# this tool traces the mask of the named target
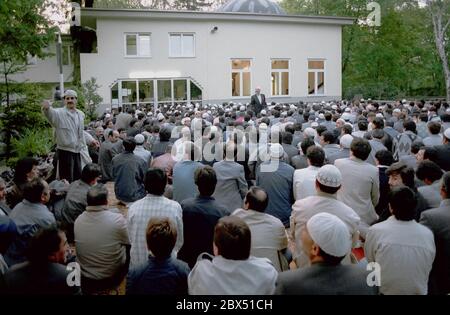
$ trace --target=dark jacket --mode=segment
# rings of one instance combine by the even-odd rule
[[[130,271],[127,278],[126,295],[187,295],[188,291],[188,287],[187,280],[190,270],[186,263],[172,257],[168,257],[163,259],[157,259],[150,255],[148,262]]]
[[[336,266],[328,265],[324,263],[316,263],[311,266],[300,269],[283,272],[279,275],[276,288],[276,294],[283,295],[375,295],[378,291],[376,287],[368,287],[366,279],[369,272],[362,267],[354,265],[344,265],[340,264]]]
[[[195,264],[200,253],[207,252],[213,255],[213,243],[214,229],[216,224],[219,219],[227,214],[227,209],[223,205],[219,203],[212,197],[202,196],[197,197],[184,200],[181,204],[183,211],[183,223],[184,243],[178,254],[178,258],[188,263],[192,269]]]

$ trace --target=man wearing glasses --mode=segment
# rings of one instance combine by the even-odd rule
[[[64,99],[65,107],[61,108],[53,108],[48,101],[43,101],[42,108],[44,114],[50,123],[55,129],[57,148],[57,176],[61,179],[65,179],[70,182],[72,182],[80,178],[81,174],[81,159],[80,152],[83,147],[86,146],[83,132],[84,128],[84,113],[76,108],[77,100],[77,93],[72,90],[66,90],[64,94]]]

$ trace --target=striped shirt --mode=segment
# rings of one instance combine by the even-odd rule
[[[128,229],[131,245],[131,249],[130,254],[131,258],[130,265],[130,269],[148,261],[148,252],[146,238],[146,231],[149,220],[154,217],[167,217],[175,223],[177,230],[177,240],[174,248],[174,252],[177,253],[183,244],[183,232],[182,209],[179,203],[168,199],[163,196],[158,196],[149,194],[145,197],[137,201],[130,206],[127,219],[128,223]]]

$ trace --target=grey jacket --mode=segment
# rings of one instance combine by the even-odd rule
[[[244,167],[236,162],[223,160],[215,163],[213,167],[216,173],[217,179],[217,184],[213,196],[217,201],[225,206],[230,214],[237,209],[242,208],[243,204],[243,200],[248,190],[246,179],[245,181]]]
[[[61,150],[68,151],[75,153],[79,153],[86,145],[83,131],[84,129],[84,122],[85,116],[83,112],[77,109],[73,115],[66,107],[58,108],[49,107],[48,109],[43,109],[43,113],[51,124],[55,129],[56,140],[57,148]]]
[[[422,212],[421,216],[420,223],[428,227],[433,232],[436,245],[436,255],[430,275],[429,284],[429,294],[450,294],[450,198],[442,201],[440,207]]]

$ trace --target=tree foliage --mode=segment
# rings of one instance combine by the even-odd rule
[[[289,14],[308,14],[355,17],[357,23],[352,26],[345,26],[343,32],[342,64],[343,72],[343,93],[345,98],[351,98],[356,95],[380,99],[410,96],[445,96],[445,82],[441,63],[439,59],[433,37],[433,29],[430,16],[424,4],[411,0],[377,0],[381,7],[381,25],[377,27],[368,26],[365,22],[369,13],[366,6],[369,1],[359,0],[284,0],[280,3]]]
[[[90,121],[95,120],[97,117],[96,111],[98,106],[103,100],[103,98],[97,92],[100,87],[97,83],[95,78],[91,78],[91,79],[83,83],[82,89],[82,93],[84,97],[84,104],[85,112],[87,117],[86,118]]]

